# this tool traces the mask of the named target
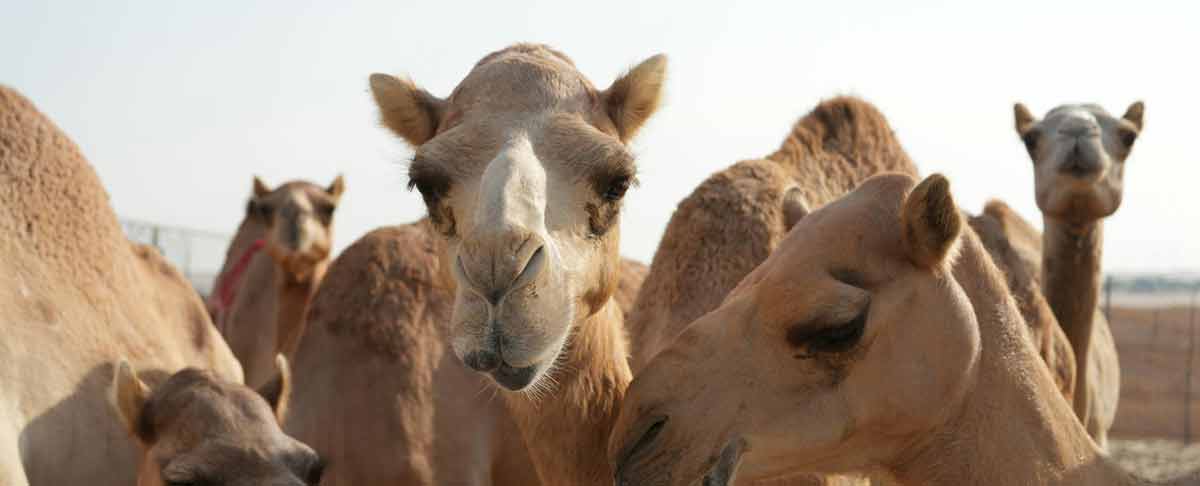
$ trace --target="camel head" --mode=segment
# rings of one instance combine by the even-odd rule
[[[332,240],[332,228],[333,216],[345,186],[343,178],[339,175],[329,187],[321,187],[304,181],[292,181],[271,190],[260,178],[254,177],[254,194],[247,206],[247,218],[253,218],[267,228],[265,242],[267,252],[283,270],[286,279],[293,283],[308,282],[313,278],[316,268],[329,257]]]
[[[750,480],[798,472],[837,473],[870,470],[895,460],[902,450],[943,422],[963,399],[974,374],[981,346],[972,305],[950,273],[963,224],[944,177],[935,174],[918,185],[908,175],[886,174],[869,179],[856,190],[801,219],[777,249],[736,287],[719,308],[695,321],[669,348],[654,358],[633,380],[612,435],[609,450],[618,485],[728,485],[734,475]]]
[[[1109,216],[1118,209],[1122,199],[1124,165],[1143,126],[1144,104],[1140,101],[1132,104],[1121,118],[1114,117],[1095,104],[1062,105],[1050,111],[1043,120],[1037,120],[1023,104],[1017,103],[1014,107],[1016,129],[1024,143],[1034,164],[1036,200],[1044,215],[1071,223],[1087,223]]]
[[[177,372],[153,390],[141,380],[129,363],[123,360],[116,364],[110,400],[127,429],[139,444],[140,452],[137,486],[167,486],[200,485],[225,486],[270,484],[284,486],[316,486],[320,480],[324,465],[312,449],[285,434],[278,425],[285,413],[290,384],[290,368],[281,354],[277,359],[280,375],[257,392],[237,383],[220,380],[209,372],[190,368]]]
[[[447,244],[441,255],[446,278],[456,297],[448,335],[453,351],[467,366],[490,375],[496,383],[509,390],[523,390],[541,379],[563,351],[571,330],[606,307],[619,279],[619,217],[622,199],[635,177],[634,157],[627,144],[657,107],[667,65],[663,55],[642,62],[603,91],[595,89],[566,56],[545,46],[519,44],[489,55],[479,61],[447,99],[437,98],[408,81],[384,74],[371,75],[370,84],[384,124],[416,149],[409,171],[410,186],[420,190],[432,222]]]

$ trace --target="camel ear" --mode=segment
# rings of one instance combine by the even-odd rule
[[[260,197],[264,196],[268,194],[273,191],[257,176],[253,176],[253,189],[254,197]]]
[[[375,101],[380,110],[381,122],[389,129],[415,147],[425,143],[435,135],[446,106],[446,102],[417,87],[411,80],[398,78],[387,74],[375,73],[369,79],[371,90]]]
[[[340,198],[340,197],[344,191],[345,187],[344,179],[343,175],[339,174],[330,185],[326,190],[326,192],[335,198]]]
[[[1130,105],[1122,118],[1132,123],[1136,127],[1138,131],[1142,131],[1143,125],[1144,103],[1141,101],[1137,101]]]
[[[603,102],[607,113],[616,126],[620,139],[624,142],[628,142],[659,107],[663,85],[666,79],[667,57],[661,53],[644,61],[614,81],[612,85],[602,93]]]
[[[904,245],[910,259],[916,265],[923,268],[933,268],[948,260],[957,241],[962,227],[961,215],[951,195],[949,180],[940,174],[933,174],[920,183],[905,199],[901,212]]]
[[[1018,102],[1014,104],[1014,109],[1015,127],[1018,134],[1024,136],[1032,127],[1036,120],[1028,108],[1023,104]]]
[[[138,378],[133,368],[125,359],[121,359],[114,367],[114,377],[109,393],[110,403],[119,416],[130,434],[141,439],[145,439],[143,432],[138,425],[141,414],[150,395],[150,388]]]
[[[783,211],[785,227],[790,230],[793,226],[809,213],[810,211],[800,188],[794,186],[785,193],[783,201]]]
[[[286,357],[282,354],[277,354],[275,360],[278,374],[272,379],[261,387],[257,392],[266,400],[273,410],[278,422],[283,423],[285,417],[287,412],[288,403],[291,391],[291,373],[290,366]]]

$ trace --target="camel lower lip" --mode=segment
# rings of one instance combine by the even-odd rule
[[[519,391],[529,386],[538,375],[536,365],[519,368],[515,368],[503,362],[499,367],[494,370],[490,373],[494,381],[506,389],[513,391]]]

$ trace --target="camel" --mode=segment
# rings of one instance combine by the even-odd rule
[[[863,472],[884,475],[900,484],[1084,485],[1145,485],[1123,471],[1090,438],[1039,357],[1004,278],[956,207],[946,178],[936,174],[919,183],[904,173],[872,177],[848,195],[803,217],[771,256],[739,283],[718,309],[700,318],[645,367],[628,389],[609,449],[618,485],[727,485],[734,481],[801,471],[825,473]]]
[[[1121,118],[1113,117],[1096,104],[1063,105],[1051,110],[1043,120],[1036,120],[1023,104],[1014,104],[1015,127],[1033,161],[1036,201],[1043,215],[1041,278],[1045,298],[1070,342],[1077,362],[1074,410],[1102,449],[1107,446],[1107,432],[1115,419],[1120,386],[1118,357],[1108,322],[1099,309],[1101,270],[1102,220],[1116,211],[1122,201],[1124,165],[1143,126],[1144,104],[1140,101],[1132,104]]]
[[[124,235],[97,175],[75,144],[28,100],[10,88],[0,87],[0,235],[0,311],[0,384],[0,485],[57,484],[129,485],[135,481],[136,446],[106,406],[112,361],[123,355],[146,373],[170,373],[188,366],[205,369],[224,380],[241,381],[242,369],[212,324],[198,295],[181,275],[152,248],[131,243]]]
[[[158,384],[140,376],[126,360],[120,360],[114,366],[114,376],[109,392],[110,403],[129,433],[140,446],[136,484],[140,486],[203,485],[237,486],[242,485],[317,486],[321,481],[324,463],[311,448],[282,433],[277,421],[286,413],[290,376],[286,359],[280,354],[277,359],[278,378],[256,392],[239,383],[221,379],[210,371],[190,368],[179,371]]]
[[[447,99],[437,98],[406,80],[382,74],[371,75],[371,89],[381,112],[383,124],[416,149],[408,175],[426,202],[431,223],[445,243],[440,248],[442,278],[454,299],[446,333],[449,350],[468,367],[485,375],[508,392],[500,394],[529,450],[536,473],[543,484],[602,484],[609,479],[609,466],[601,454],[625,385],[630,381],[622,313],[612,296],[619,280],[619,218],[622,198],[634,179],[636,168],[628,143],[657,108],[665,78],[666,58],[660,54],[637,65],[603,91],[595,89],[564,54],[540,45],[518,44],[483,57]]]
[[[280,353],[291,359],[304,329],[304,312],[326,269],[332,242],[333,216],[346,184],[339,175],[327,188],[303,181],[291,181],[271,190],[259,177],[253,177],[253,195],[247,204],[246,213],[227,251],[226,259],[208,303],[213,318],[243,367],[246,384],[258,388],[274,376],[273,357]]]
[[[329,463],[323,484],[328,486],[366,484],[456,485],[498,484],[531,485],[539,482],[516,425],[504,404],[494,398],[486,377],[464,367],[451,353],[444,353],[444,328],[451,314],[452,297],[438,281],[440,237],[426,219],[412,224],[376,229],[356,241],[331,263],[327,275],[314,297],[306,320],[308,328],[296,354],[296,380],[285,430],[317,450]],[[646,266],[624,258],[621,279],[614,296],[625,311],[640,287]]]

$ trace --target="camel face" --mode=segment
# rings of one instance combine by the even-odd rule
[[[745,278],[718,309],[694,322],[674,344],[651,361],[631,385],[609,444],[618,484],[677,485],[730,483],[733,475],[750,480],[797,472],[833,473],[865,470],[890,460],[901,447],[943,422],[965,394],[980,351],[973,310],[961,287],[949,275],[961,223],[944,178],[935,174],[915,189],[911,177],[892,174],[871,178],[852,193],[800,219],[777,250]]]
[[[1043,120],[1035,120],[1026,107],[1020,104],[1015,105],[1016,127],[1034,163],[1036,199],[1040,209],[1048,216],[1077,223],[1092,221],[1111,215],[1119,207],[1122,198],[1124,164],[1142,127],[1143,103],[1132,104],[1122,118],[1113,117],[1101,107],[1091,104],[1063,105],[1051,110]]]
[[[315,267],[328,257],[332,242],[332,218],[344,188],[343,178],[339,175],[329,187],[324,188],[305,182],[290,182],[272,190],[255,176],[254,183],[254,196],[247,205],[248,216],[259,219],[268,229],[265,247],[269,255],[284,271],[285,276],[293,283],[307,282],[312,277]]]
[[[117,367],[112,393],[113,404],[130,431],[142,448],[137,482],[139,486],[207,485],[238,486],[262,485],[315,486],[320,482],[323,464],[312,449],[284,434],[277,423],[286,402],[287,384],[277,380],[258,393],[242,385],[217,379],[209,372],[189,368],[176,373],[155,389],[151,391],[126,362],[120,362]],[[287,362],[280,358],[281,367]]]
[[[449,334],[452,350],[467,366],[490,375],[502,387],[519,391],[538,381],[558,358],[572,328],[604,307],[616,286],[619,266],[618,248],[621,199],[635,178],[634,159],[626,144],[657,106],[666,59],[655,56],[632,70],[606,91],[597,91],[563,54],[543,46],[517,45],[483,58],[446,100],[438,99],[403,80],[380,74],[371,76],[371,86],[386,126],[416,147],[410,170],[410,185],[421,192],[433,224],[448,243],[441,257],[456,293]]]

